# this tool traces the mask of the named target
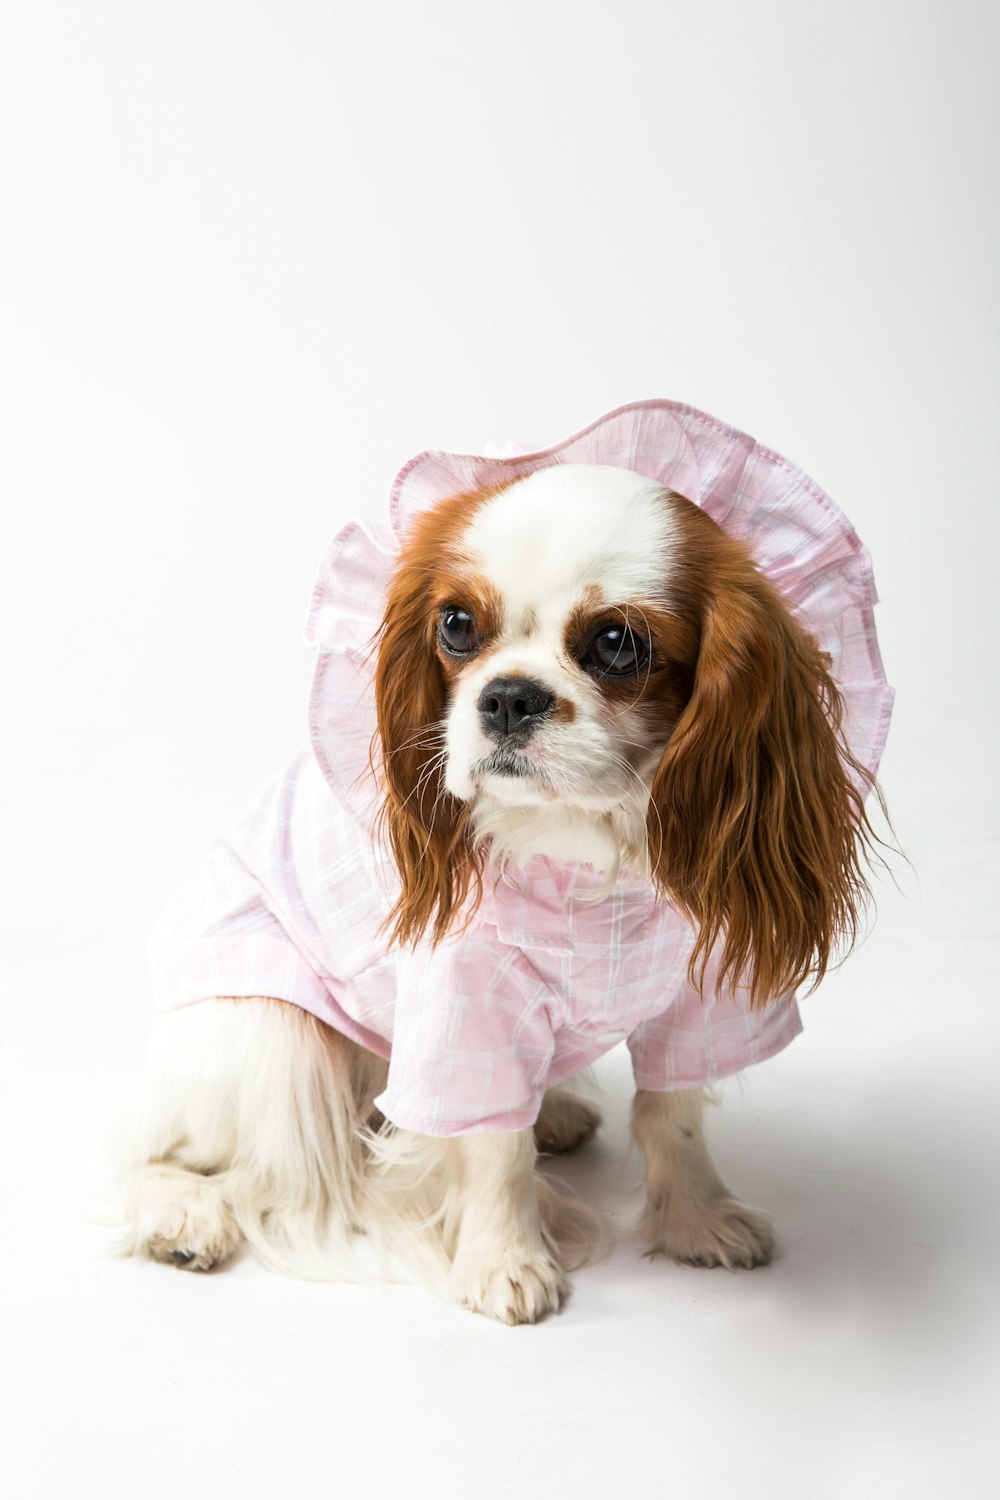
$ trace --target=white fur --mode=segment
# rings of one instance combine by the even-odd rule
[[[536,1150],[532,1130],[467,1136],[460,1141],[464,1194],[452,1273],[452,1295],[465,1306],[511,1324],[537,1321],[542,1316],[559,1310],[568,1292],[557,1246],[547,1233],[532,1182]]]
[[[499,493],[476,511],[464,538],[463,551],[503,596],[512,630],[526,613],[541,609],[550,620],[560,620],[585,585],[599,585],[609,598],[658,598],[669,583],[670,558],[677,539],[660,484],[630,470],[604,465],[558,465],[537,470]]]
[[[381,1132],[371,1100],[384,1087],[387,1064],[294,1005],[260,997],[206,1000],[156,1017],[142,1095],[120,1122],[112,1144],[126,1225],[120,1248],[192,1270],[206,1270],[226,1260],[245,1239],[262,1262],[284,1273],[316,1278],[419,1280],[445,1294],[449,1286],[470,1305],[510,1321],[499,1282],[487,1296],[477,1284],[468,1247],[487,1234],[482,1170],[464,1159],[477,1148],[461,1140],[433,1139],[401,1131]],[[523,1262],[510,1254],[502,1261],[507,1270],[549,1256],[563,1269],[583,1263],[603,1239],[602,1225],[593,1212],[535,1174],[531,1131],[519,1133],[520,1146],[508,1177],[521,1217],[529,1217],[534,1228],[522,1239]],[[562,1087],[547,1094],[537,1127],[546,1149],[564,1149],[593,1134],[600,1116]],[[464,1244],[464,1274],[455,1279],[452,1268],[457,1244]],[[537,1317],[545,1310],[540,1294],[529,1302]]]
[[[490,865],[496,874],[521,865],[538,853],[555,860],[588,864],[607,875],[604,884],[608,889],[623,866],[635,875],[648,870],[648,848],[645,838],[645,787],[630,793],[626,806],[598,816],[560,803],[507,808],[494,797],[480,795],[473,803],[475,840],[487,846]]]
[[[709,1156],[703,1133],[701,1092],[694,1090],[659,1093],[639,1090],[633,1104],[633,1133],[646,1163],[647,1201],[639,1229],[649,1257],[660,1256],[699,1266],[723,1266],[729,1269],[750,1268],[769,1261],[772,1250],[772,1230],[765,1216],[733,1199],[719,1178]]]

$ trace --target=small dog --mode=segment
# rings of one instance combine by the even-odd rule
[[[693,1264],[749,1268],[770,1258],[768,1221],[730,1196],[713,1169],[702,1134],[700,1085],[775,1053],[800,1029],[794,993],[855,939],[868,891],[863,867],[874,837],[865,811],[892,707],[875,642],[868,558],[846,521],[805,475],[740,433],[684,406],[648,401],[617,410],[555,449],[501,461],[425,453],[402,472],[393,494],[393,532],[350,526],[333,544],[314,596],[309,633],[321,650],[311,708],[312,744],[267,790],[160,921],[152,950],[161,1003],[146,1094],[125,1143],[130,1250],[199,1270],[225,1260],[243,1238],[274,1265],[337,1275],[336,1240],[406,1245],[445,1265],[456,1300],[508,1323],[533,1322],[563,1305],[568,1270],[593,1251],[595,1221],[535,1171],[537,1151],[564,1151],[592,1137],[600,1116],[568,1080],[625,1037],[638,1082],[632,1117],[649,1189],[640,1228],[650,1252]]]

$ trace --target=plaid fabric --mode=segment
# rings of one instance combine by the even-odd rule
[[[388,953],[379,932],[399,883],[387,853],[371,837],[376,794],[366,767],[374,724],[370,648],[401,534],[417,512],[458,491],[560,462],[615,464],[652,476],[703,506],[729,532],[747,542],[761,566],[830,655],[847,704],[846,730],[854,755],[874,772],[884,746],[892,700],[879,657],[873,618],[875,594],[868,555],[843,515],[806,475],[749,438],[687,407],[651,401],[619,409],[554,449],[506,459],[422,453],[401,471],[392,491],[389,528],[354,522],[335,539],[321,567],[309,612],[306,638],[320,650],[310,707],[312,750],[304,750],[215,844],[205,869],[181,891],[157,925],[150,945],[158,1004],[167,1009],[218,995],[267,994],[300,1006],[391,1061],[387,1089],[377,1103],[396,1124],[429,1134],[524,1128],[536,1118],[543,1092],[627,1038],[638,1087],[657,1090],[698,1086],[774,1055],[802,1029],[794,1000],[751,1014],[741,994],[699,996],[685,981],[694,932],[646,883],[620,879],[608,896],[594,900],[601,881],[590,869],[538,859],[501,883],[488,882],[482,906],[466,932],[437,946]]]

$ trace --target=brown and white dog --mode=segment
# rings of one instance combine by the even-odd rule
[[[756,1008],[822,977],[840,948],[854,939],[868,891],[862,864],[873,840],[861,795],[874,779],[843,742],[841,695],[823,651],[740,544],[696,505],[653,480],[617,466],[547,466],[512,482],[451,496],[419,515],[403,540],[376,641],[377,764],[382,802],[379,829],[399,876],[386,941],[435,943],[467,920],[486,879],[539,855],[644,877],[697,931],[691,972],[697,979],[710,953],[720,954],[719,983],[741,983]],[[402,1226],[447,1264],[455,1298],[506,1322],[533,1322],[563,1304],[566,1271],[591,1229],[535,1172],[537,1149],[565,1150],[594,1134],[597,1110],[562,1087],[549,1091],[535,1127],[432,1140],[390,1129],[371,1106],[386,1078],[386,1062],[297,1008],[261,996],[212,1000],[160,1017],[148,1087],[125,1144],[130,1250],[200,1270],[226,1259],[243,1237],[279,1265],[328,1243],[332,1225],[391,1238]],[[649,1251],[696,1264],[751,1267],[770,1258],[769,1223],[729,1195],[706,1153],[699,1090],[636,1093],[632,1127],[646,1163],[648,1197],[641,1228]]]

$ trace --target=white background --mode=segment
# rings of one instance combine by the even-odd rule
[[[0,446],[3,733],[2,1339],[7,1380],[0,1472],[14,1496],[420,1493],[494,1495],[984,1496],[997,1493],[997,1356],[995,783],[998,334],[997,9],[970,0],[552,3],[64,3],[13,1],[0,7]],[[806,1036],[726,1094],[713,1137],[731,1184],[775,1215],[783,1254],[768,1270],[737,1276],[646,1264],[623,1238],[640,1199],[626,1140],[627,1076],[617,1055],[604,1068],[611,1120],[602,1142],[571,1176],[612,1213],[623,1239],[606,1263],[580,1275],[568,1312],[538,1329],[503,1330],[408,1290],[293,1285],[244,1264],[204,1279],[107,1259],[79,1204],[100,1175],[100,1134],[140,1060],[148,1020],[143,947],[152,919],[225,821],[301,740],[311,665],[300,631],[313,572],[328,536],[351,515],[382,515],[394,471],[419,448],[553,443],[615,404],[653,394],[687,401],[751,432],[810,471],[848,513],[876,560],[883,655],[900,696],[882,776],[912,871],[881,884],[875,935],[806,1008]]]

